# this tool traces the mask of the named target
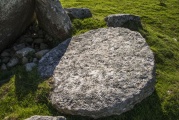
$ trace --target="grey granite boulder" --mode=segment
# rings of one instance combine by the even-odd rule
[[[132,109],[134,105],[140,102],[148,96],[152,94],[154,90],[155,82],[155,70],[154,57],[153,53],[143,37],[137,32],[132,31],[128,29],[122,28],[100,28],[102,29],[92,30],[81,35],[73,37],[64,55],[59,62],[55,69],[53,76],[53,89],[51,93],[50,98],[52,105],[58,110],[63,113],[76,115],[89,116],[95,118],[103,117],[113,115],[119,115],[122,113]]]
[[[127,14],[112,14],[114,15],[110,15],[105,18],[106,23],[107,21],[107,26],[110,27],[120,27],[129,28],[127,29],[138,31],[136,30],[142,29],[142,26],[141,21],[139,16]]]
[[[71,37],[72,27],[70,19],[62,7],[59,0],[36,0],[36,13],[39,24],[39,25],[53,37],[60,40],[65,40],[70,37]]]
[[[88,18],[92,17],[92,13],[91,13],[90,9],[86,8],[65,8],[65,10],[68,15],[71,19],[81,19]]]
[[[66,50],[71,39],[70,38],[65,41],[61,43],[56,47],[51,50],[42,57],[39,62],[38,66],[38,70],[40,74],[41,77],[43,78],[47,78],[52,76],[55,68],[58,64],[61,58],[64,54]]]
[[[35,5],[34,0],[1,0],[0,5],[0,52],[4,49],[10,44],[14,42],[15,39],[21,35],[23,31],[27,28],[32,21],[33,18]]]
[[[44,116],[37,115],[33,116],[29,118],[25,119],[26,120],[66,120],[66,118],[62,116],[55,116],[57,117],[49,116]]]

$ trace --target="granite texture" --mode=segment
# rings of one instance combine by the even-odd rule
[[[143,37],[137,32],[132,31],[128,29],[122,28],[102,28],[100,29],[92,30],[83,34],[73,37],[63,57],[57,61],[55,59],[51,59],[51,63],[56,63],[56,67],[53,76],[53,89],[50,96],[50,99],[53,106],[62,113],[76,115],[89,116],[95,118],[104,117],[112,115],[119,115],[122,113],[132,109],[134,105],[140,102],[148,96],[152,94],[154,90],[155,82],[155,68],[154,57],[153,53]]]

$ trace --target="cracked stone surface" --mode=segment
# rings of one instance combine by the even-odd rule
[[[51,101],[54,107],[61,112],[67,114],[80,115],[85,116],[89,116],[95,118],[104,117],[112,115],[118,115],[131,109],[138,103],[153,93],[155,84],[155,68],[154,57],[153,53],[150,49],[144,38],[137,32],[132,31],[128,29],[122,28],[102,28],[100,29],[92,30],[78,36],[73,37],[64,55],[59,62],[55,69],[53,76],[53,89],[50,96]]]

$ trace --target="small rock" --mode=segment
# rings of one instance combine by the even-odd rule
[[[37,39],[35,39],[34,42],[35,43],[39,44],[43,42],[43,39],[39,38]]]
[[[8,63],[10,59],[9,57],[3,57],[2,59],[2,63]]]
[[[40,43],[40,48],[41,50],[48,49],[48,45],[44,43]]]
[[[10,53],[6,51],[4,51],[1,53],[1,57],[9,57],[10,55]]]
[[[38,62],[38,59],[37,58],[33,58],[33,62],[36,63]]]
[[[25,42],[26,41],[28,43],[34,42],[33,41],[33,39],[31,38],[26,38]]]
[[[17,58],[14,58],[10,59],[11,60],[7,63],[7,67],[12,67],[18,64],[19,60]]]
[[[49,50],[42,50],[40,51],[35,54],[38,59],[42,58],[48,51],[49,53]]]
[[[53,41],[53,39],[50,35],[46,34],[45,37],[45,42]]]
[[[69,17],[72,19],[76,18],[79,19],[89,18],[93,16],[92,15],[91,11],[87,8],[65,8],[65,10]]]
[[[25,66],[27,72],[29,71],[33,71],[31,70],[36,66],[38,65],[34,63],[27,63]]]
[[[22,64],[24,64],[28,63],[28,59],[25,57],[23,57],[22,60]]]
[[[1,66],[1,70],[7,70],[6,64],[2,64]]]
[[[115,14],[107,16],[104,20],[106,21],[108,27],[122,27],[127,28],[131,30],[137,31],[138,29],[142,29],[142,26],[141,21],[139,16],[132,15],[128,14]]]
[[[31,53],[35,53],[35,50],[31,48],[27,47],[25,48],[24,48],[20,50],[19,49],[16,53],[17,56],[21,58],[26,56]]]
[[[62,116],[54,116],[56,117],[50,116],[42,116],[37,115],[33,116],[29,118],[25,119],[26,120],[66,120],[66,118]]]
[[[17,51],[21,49],[25,48],[25,43],[20,44],[16,45],[13,47],[14,52],[15,51]]]

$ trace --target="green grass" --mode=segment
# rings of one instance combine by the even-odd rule
[[[65,7],[85,7],[90,8],[93,14],[92,18],[81,20],[73,20],[73,26],[74,28],[73,35],[83,33],[89,30],[98,28],[102,27],[106,27],[104,20],[104,17],[110,14],[122,13],[126,13],[138,15],[141,17],[142,23],[144,30],[139,32],[146,38],[147,42],[153,51],[155,56],[156,64],[156,80],[157,78],[156,88],[155,92],[150,96],[139,104],[136,105],[134,109],[123,114],[119,116],[112,116],[105,118],[99,120],[179,120],[179,0],[170,0],[164,1],[164,4],[160,4],[160,0],[105,0],[61,0],[62,5]],[[13,69],[8,72],[0,72],[0,83],[4,80],[9,80],[0,85],[0,119],[6,118],[12,120],[19,120],[24,119],[36,114],[43,115],[62,115],[53,108],[48,100],[48,93],[51,88],[47,85],[51,80],[43,80],[39,78],[36,70],[29,73],[25,72],[24,68],[21,66]],[[64,115],[70,120],[90,120],[90,118],[86,117]]]

